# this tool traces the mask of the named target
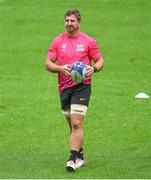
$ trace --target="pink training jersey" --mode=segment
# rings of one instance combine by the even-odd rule
[[[65,32],[55,37],[50,46],[48,52],[48,57],[54,59],[57,63],[57,64],[61,66],[66,64],[71,65],[75,62],[78,61],[84,62],[85,64],[90,65],[91,65],[91,60],[96,61],[101,57],[101,54],[98,46],[96,41],[93,38],[82,32],[79,33],[77,37],[72,38],[67,36],[67,33]],[[62,93],[64,90],[77,84],[78,83],[73,82],[71,78],[72,77],[65,76],[63,73],[59,72],[58,75],[59,93]],[[91,77],[89,77],[85,79],[84,83],[86,84],[90,84],[91,82]]]

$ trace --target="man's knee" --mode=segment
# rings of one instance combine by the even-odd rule
[[[72,129],[77,130],[82,128],[82,123],[74,122],[72,122]]]
[[[77,130],[82,128],[82,123],[81,123],[77,121],[73,121],[72,124],[72,129]]]
[[[84,117],[80,115],[74,115],[76,114],[72,115],[71,116],[71,125],[73,130],[77,130],[82,128]]]

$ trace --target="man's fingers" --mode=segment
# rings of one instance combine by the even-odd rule
[[[67,76],[70,76],[70,67],[67,63],[66,65],[63,65],[62,68],[62,73]]]
[[[86,76],[92,76],[92,75],[94,71],[93,67],[91,66],[87,66],[86,72]]]

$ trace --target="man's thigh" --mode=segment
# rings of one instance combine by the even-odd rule
[[[84,105],[88,107],[91,93],[91,85],[89,84],[78,84],[80,85],[75,88],[71,98],[71,105],[73,104]]]
[[[61,109],[63,110],[70,109],[71,101],[72,88],[69,88],[67,89],[60,94]]]
[[[82,116],[85,116],[89,102],[90,97],[91,93],[91,85],[83,84],[78,84],[78,85],[65,90],[60,96],[61,104],[61,108],[64,115],[68,118],[70,117],[70,115],[74,114]]]

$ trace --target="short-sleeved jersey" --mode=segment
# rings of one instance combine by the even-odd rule
[[[57,63],[57,64],[62,66],[63,65],[67,64],[71,66],[74,62],[79,61],[83,62],[88,65],[91,65],[91,60],[96,61],[101,57],[100,49],[99,48],[97,42],[93,38],[82,32],[79,33],[77,37],[74,38],[68,37],[66,32],[63,33],[54,38],[49,48],[47,56],[50,58],[54,59]],[[77,84],[77,83],[72,81],[71,77],[65,76],[63,73],[59,72],[58,75],[58,83],[59,93],[62,93],[65,89],[73,86]],[[91,77],[87,77],[84,81],[83,83],[88,84],[92,83],[91,82]]]

